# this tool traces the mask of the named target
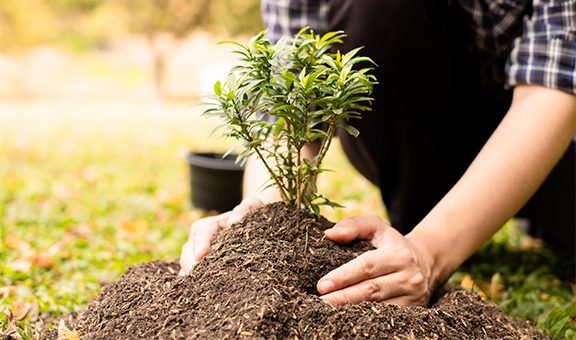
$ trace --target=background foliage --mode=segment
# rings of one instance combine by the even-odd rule
[[[144,34],[163,32],[182,37],[200,27],[205,30],[233,37],[244,34],[256,34],[262,27],[258,0],[82,0],[1,0],[0,5],[0,52],[5,51],[16,52],[29,47],[44,43],[59,43],[73,49],[85,50],[104,44],[110,39],[127,33]]]
[[[176,260],[186,239],[190,223],[205,214],[190,207],[189,198],[188,171],[184,158],[186,150],[224,151],[232,145],[222,142],[206,144],[209,133],[220,122],[205,120],[199,111],[183,104],[152,105],[148,102],[130,103],[131,113],[121,113],[116,103],[103,101],[89,103],[81,101],[72,105],[48,104],[52,115],[50,121],[44,120],[46,103],[0,103],[0,334],[8,328],[8,314],[28,306],[30,311],[15,325],[25,338],[35,338],[44,319],[79,310],[93,299],[103,285],[117,279],[130,265],[153,260]],[[555,339],[572,338],[576,335],[576,298],[569,277],[573,264],[516,231],[510,223],[452,276],[451,283],[474,291],[496,303],[508,313],[527,319]],[[337,142],[326,157],[326,167],[335,171],[321,174],[318,189],[344,205],[344,209],[323,208],[322,214],[332,220],[361,213],[385,213],[376,189],[360,177],[345,159]],[[192,125],[196,133],[189,133]]]

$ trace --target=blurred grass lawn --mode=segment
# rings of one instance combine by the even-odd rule
[[[202,212],[192,209],[189,204],[188,169],[183,156],[189,150],[222,151],[232,144],[208,136],[218,122],[200,117],[200,107],[184,103],[162,104],[158,102],[134,100],[129,102],[66,101],[0,102],[0,313],[0,332],[6,328],[7,313],[22,303],[31,303],[31,315],[19,323],[20,331],[27,337],[34,335],[39,317],[48,313],[55,315],[78,310],[95,297],[103,283],[115,280],[131,265],[151,260],[176,260],[187,237],[187,229],[191,222],[202,216]],[[529,319],[540,329],[558,338],[574,336],[576,331],[576,301],[572,286],[556,272],[562,261],[541,247],[531,253],[524,252],[523,238],[508,225],[454,276],[451,282],[485,294],[509,313]],[[319,183],[320,191],[347,207],[340,210],[325,209],[323,214],[333,221],[354,214],[373,212],[385,214],[377,190],[359,176],[345,160],[337,143],[327,157],[326,166],[335,171],[323,175]]]

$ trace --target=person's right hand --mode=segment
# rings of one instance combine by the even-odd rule
[[[256,198],[246,198],[231,211],[215,216],[203,218],[193,223],[190,228],[189,238],[182,248],[180,260],[181,271],[178,273],[183,276],[188,275],[192,269],[208,252],[210,248],[212,238],[221,230],[229,228],[235,223],[239,222],[245,215],[263,205],[262,201]]]

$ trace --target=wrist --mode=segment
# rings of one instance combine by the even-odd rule
[[[245,196],[242,201],[243,202],[259,201],[263,205],[281,201],[281,199],[279,193],[272,191],[260,191],[262,192],[253,193],[255,194]]]
[[[449,256],[450,249],[437,234],[429,233],[425,230],[415,228],[412,232],[406,235],[406,239],[412,244],[413,248],[420,253],[419,257],[423,262],[421,266],[425,268],[425,273],[427,276],[428,283],[431,294],[446,283],[452,273],[460,266],[460,261],[454,261],[456,256]]]

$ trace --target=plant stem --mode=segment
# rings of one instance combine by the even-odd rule
[[[305,190],[305,188],[301,188],[301,178],[302,172],[301,165],[302,167],[301,152],[301,148],[297,148],[296,152],[297,154],[296,175],[296,207],[301,208],[302,201],[302,197],[304,194],[303,190]]]
[[[266,168],[276,185],[280,193],[281,197],[284,202],[288,202],[289,200],[288,196],[282,182],[276,175],[260,151],[257,145],[252,148],[256,153],[259,158]],[[245,125],[241,124],[242,133],[246,136],[246,140],[252,142],[256,140],[251,134],[249,129],[247,129]],[[242,116],[239,112],[239,110],[235,108],[236,113],[237,112],[242,124]]]
[[[319,152],[316,158],[315,157],[314,167],[318,167],[326,155],[331,143],[333,135],[334,135],[336,126],[335,122],[331,122],[329,125],[327,132],[327,135],[322,142]]]

